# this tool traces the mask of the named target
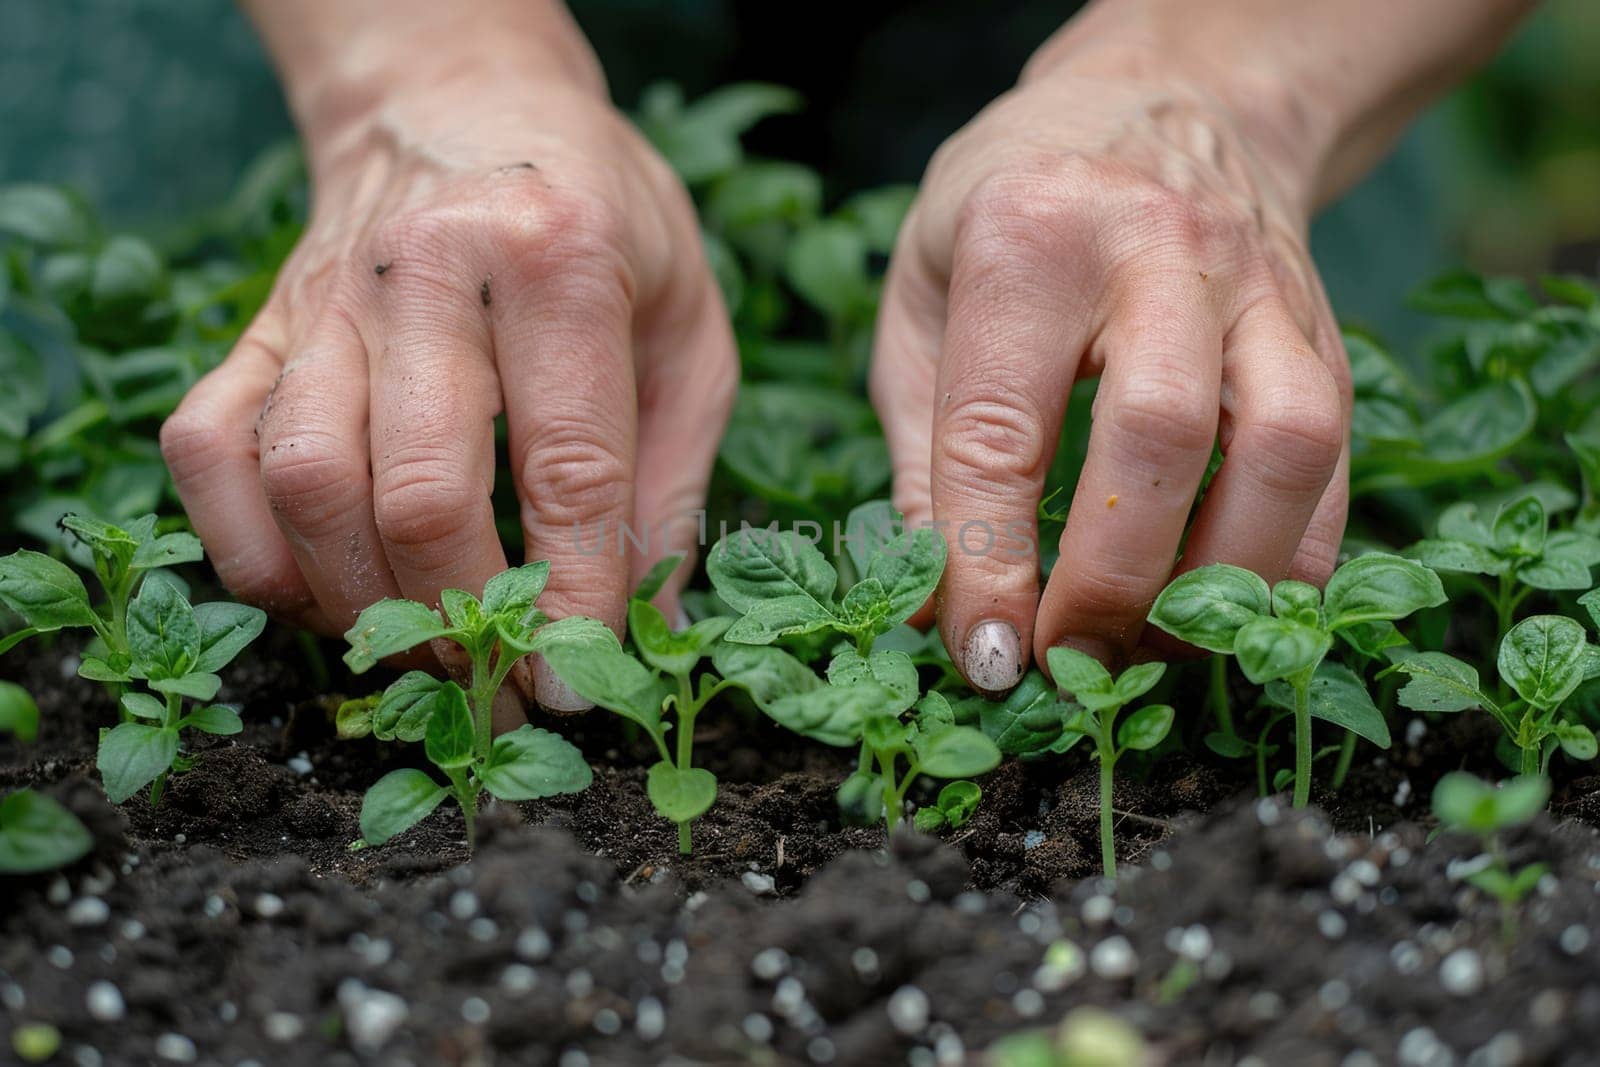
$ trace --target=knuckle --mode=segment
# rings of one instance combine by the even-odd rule
[[[943,411],[937,446],[947,468],[961,484],[974,487],[999,480],[1010,486],[1036,481],[1048,456],[1048,421],[1034,400],[1008,386],[989,382],[982,391],[951,403]]]
[[[1084,213],[1075,210],[1063,182],[1049,171],[1041,159],[996,172],[978,182],[963,202],[957,221],[958,241],[979,257],[999,261],[1020,256],[1033,257],[1084,242],[1086,236],[1082,231]]]
[[[1172,459],[1210,451],[1216,436],[1217,413],[1191,374],[1171,366],[1147,370],[1127,382],[1108,413],[1108,418],[1134,451],[1156,464]]]
[[[304,431],[291,434],[274,434],[261,441],[260,473],[263,492],[272,511],[296,527],[314,527],[348,512],[351,501],[361,489],[366,467],[328,435],[314,431]]]
[[[1287,492],[1298,492],[1309,486],[1321,487],[1332,475],[1342,452],[1345,430],[1343,411],[1332,377],[1324,376],[1323,387],[1309,391],[1297,387],[1293,394],[1269,397],[1267,405],[1249,435],[1249,444],[1260,472],[1259,476],[1267,487]]]
[[[526,448],[518,477],[527,505],[540,523],[551,525],[574,524],[619,517],[626,514],[631,497],[631,464],[598,428],[604,425],[603,416],[585,418],[568,416],[554,417],[542,426],[539,436]]]
[[[423,549],[451,540],[462,532],[487,501],[486,495],[452,474],[452,465],[443,456],[420,454],[398,458],[374,480],[373,519],[380,536],[387,546],[401,551]]]
[[[1298,549],[1290,570],[1290,577],[1319,586],[1324,586],[1336,568],[1341,549],[1337,538],[1331,539],[1320,531],[1310,530],[1306,535]]]

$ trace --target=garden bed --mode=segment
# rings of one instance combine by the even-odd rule
[[[840,827],[833,792],[850,759],[830,748],[787,745],[764,719],[705,730],[699,751],[726,783],[716,808],[696,825],[696,854],[680,858],[675,831],[643,799],[643,756],[601,712],[562,722],[596,766],[595,784],[581,795],[494,809],[469,863],[458,810],[446,806],[388,846],[353,851],[361,790],[382,767],[376,744],[336,741],[323,695],[306,690],[300,647],[281,636],[241,662],[224,695],[243,704],[247,733],[214,742],[154,811],[140,800],[115,811],[87,784],[103,691],[72,676],[72,645],[12,651],[0,665],[37,693],[45,726],[35,748],[6,747],[0,783],[41,785],[63,797],[96,834],[95,853],[66,871],[13,882],[0,955],[0,993],[12,1026],[47,1021],[62,1035],[61,1063],[578,1063],[721,1062],[954,1063],[1014,1030],[1053,1023],[1082,1004],[1106,1007],[1138,1028],[1154,1062],[1379,1063],[1582,1063],[1600,1035],[1600,841],[1587,823],[1600,809],[1600,780],[1569,781],[1551,807],[1571,820],[1542,819],[1513,838],[1511,860],[1552,866],[1508,941],[1496,903],[1451,876],[1478,848],[1453,834],[1426,845],[1417,788],[1480,744],[1426,728],[1348,782],[1335,819],[1257,799],[1230,764],[1167,759],[1149,781],[1118,783],[1123,876],[1112,893],[1097,877],[1095,772],[1086,760],[1008,764],[987,778],[978,816],[946,840]]]

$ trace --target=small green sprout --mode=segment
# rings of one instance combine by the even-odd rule
[[[836,596],[839,574],[815,545],[797,530],[783,531],[777,527],[740,529],[717,542],[707,557],[707,572],[719,596],[741,616],[726,633],[727,642],[767,646],[778,639],[833,631],[851,640],[862,657],[871,653],[875,639],[904,622],[922,608],[938,584],[947,557],[943,538],[931,528],[893,530],[892,512],[865,505],[853,512],[847,528],[849,557],[861,578],[841,597]]]
[[[1600,538],[1574,530],[1551,532],[1548,514],[1538,494],[1527,494],[1505,502],[1487,522],[1474,502],[1457,502],[1443,511],[1437,521],[1437,537],[1414,544],[1404,553],[1436,571],[1474,576],[1472,585],[1495,610],[1499,634],[1509,631],[1517,607],[1534,591],[1583,590],[1591,586],[1591,568],[1600,562]],[[1483,578],[1495,578],[1494,586],[1484,583]]]
[[[678,826],[680,853],[692,852],[691,824],[714,804],[719,783],[711,770],[693,765],[693,748],[696,720],[710,699],[734,683],[703,672],[695,685],[694,671],[734,620],[716,615],[674,633],[662,612],[649,602],[680,557],[669,558],[634,594],[628,609],[629,634],[638,656],[626,652],[611,630],[596,620],[573,616],[552,624],[539,634],[539,649],[549,667],[580,696],[638,725],[655,745],[660,758],[647,772],[646,793],[657,813]],[[669,711],[676,719],[674,744],[668,736],[674,725],[662,720]]]
[[[1069,1013],[1054,1030],[1030,1030],[1007,1036],[988,1048],[982,1061],[994,1067],[1142,1067],[1149,1062],[1149,1050],[1138,1030],[1118,1016],[1099,1008],[1081,1006]]]
[[[1100,832],[1103,872],[1107,878],[1116,878],[1115,844],[1113,830],[1113,771],[1118,760],[1128,751],[1148,751],[1159,745],[1168,735],[1176,716],[1173,708],[1164,704],[1144,706],[1117,724],[1117,717],[1122,708],[1155,687],[1165,672],[1165,663],[1149,663],[1132,666],[1115,678],[1093,657],[1071,648],[1059,647],[1048,650],[1047,662],[1058,687],[1074,696],[1083,709],[1068,726],[1069,733],[1093,738],[1099,765],[1100,801]]]
[[[1296,753],[1293,804],[1301,808],[1309,802],[1313,753],[1311,719],[1322,717],[1385,747],[1390,743],[1386,724],[1358,677],[1350,686],[1347,670],[1323,664],[1335,635],[1377,622],[1391,622],[1447,600],[1437,574],[1417,562],[1382,553],[1360,555],[1337,569],[1323,592],[1304,582],[1283,581],[1269,588],[1264,579],[1245,569],[1217,563],[1179,575],[1158,597],[1150,614],[1150,622],[1181,640],[1214,653],[1235,655],[1245,676],[1258,686],[1281,680],[1287,684],[1294,714]]]
[[[1547,863],[1533,863],[1513,872],[1509,867],[1500,838],[1500,832],[1530,823],[1546,806],[1550,793],[1550,780],[1542,775],[1523,775],[1495,786],[1467,772],[1450,772],[1437,783],[1432,798],[1433,811],[1445,829],[1477,836],[1485,849],[1485,865],[1465,877],[1469,883],[1500,901],[1503,930],[1508,940],[1514,935],[1517,909],[1523,899],[1549,870]]]
[[[1544,773],[1557,747],[1574,760],[1588,761],[1600,754],[1600,745],[1591,729],[1564,714],[1564,705],[1583,681],[1600,675],[1600,648],[1588,643],[1582,625],[1564,616],[1538,615],[1520,621],[1502,638],[1497,659],[1498,675],[1517,695],[1504,703],[1482,690],[1478,672],[1472,665],[1442,652],[1425,651],[1403,656],[1389,669],[1409,676],[1397,695],[1400,704],[1414,710],[1444,714],[1482,707],[1494,717],[1519,753],[1518,769],[1523,776]],[[1600,599],[1592,592],[1579,601],[1600,619]]]
[[[463,811],[469,847],[475,842],[475,819],[483,790],[504,801],[521,801],[583,791],[593,775],[578,749],[555,733],[526,725],[496,738],[492,736],[492,701],[519,656],[535,650],[535,635],[548,619],[534,605],[546,582],[550,564],[538,562],[505,571],[486,582],[482,599],[452,588],[441,592],[442,613],[414,601],[385,599],[366,608],[345,636],[350,646],[343,659],[353,672],[363,673],[385,658],[433,640],[449,640],[463,648],[471,661],[470,689],[413,670],[387,688],[366,725],[379,738],[423,743],[429,760],[444,773],[450,785],[442,786],[424,771],[408,768],[390,772],[371,787],[363,799],[359,825],[366,843],[378,845],[416,824],[450,795]],[[362,732],[363,720],[357,711],[346,717],[345,734],[355,737]]]
[[[12,734],[18,741],[27,744],[36,740],[39,728],[40,714],[38,707],[31,694],[24,687],[12,682],[0,681],[0,731]]]
[[[0,874],[28,874],[60,868],[83,857],[93,846],[92,836],[76,816],[52,798],[25,787],[9,794],[0,803]]]
[[[932,833],[945,828],[959,829],[971,818],[982,798],[982,790],[976,783],[966,780],[958,780],[947,784],[941,789],[934,804],[920,808],[915,812],[914,823],[916,829],[925,833]]]

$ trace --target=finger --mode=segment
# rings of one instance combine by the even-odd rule
[[[436,606],[442,588],[460,588],[479,595],[488,579],[507,568],[504,552],[495,530],[490,496],[494,471],[493,421],[500,404],[489,329],[475,284],[453,286],[438,280],[463,276],[460,264],[394,255],[385,274],[372,282],[379,292],[365,342],[372,359],[370,437],[375,528],[400,591],[407,598]]]
[[[1003,199],[976,215],[954,256],[945,346],[936,377],[930,476],[932,515],[947,539],[950,554],[939,592],[942,635],[964,677],[977,689],[995,694],[1012,688],[1027,667],[1038,601],[1037,506],[1079,358],[1091,334],[1087,235],[1041,241],[1041,232],[1058,233],[1058,226],[1043,227],[1032,198]]]
[[[1345,442],[1346,422],[1340,389],[1320,356],[1313,350],[1282,299],[1275,294],[1252,303],[1233,326],[1225,341],[1223,403],[1228,415],[1222,441],[1224,459],[1199,510],[1185,550],[1184,568],[1222,561],[1246,568],[1274,583],[1287,576],[1338,465]]]
[[[505,310],[497,317],[495,337],[506,407],[509,450],[519,498],[528,559],[550,561],[550,579],[539,605],[553,619],[577,613],[600,619],[620,634],[630,575],[626,535],[632,531],[637,405],[631,350],[631,277],[610,243],[576,226],[557,231],[514,277],[507,277]],[[539,703],[550,710],[577,711],[589,706],[536,658],[533,679]],[[662,454],[653,460],[670,464],[674,457]]]
[[[940,360],[947,310],[947,279],[940,277],[919,246],[914,212],[906,221],[887,275],[878,320],[868,390],[884,430],[893,472],[892,501],[912,529],[932,520],[931,466],[936,370]],[[933,600],[909,620],[912,625],[925,628],[933,619]]]
[[[628,588],[631,592],[656,560],[675,553],[685,553],[687,564],[677,568],[655,600],[670,619],[678,617],[678,594],[694,567],[700,515],[718,446],[733,403],[739,378],[739,363],[725,308],[708,275],[696,296],[642,331],[643,374],[640,382],[637,474],[634,501],[634,525],[646,538],[643,544],[630,544]]]
[[[161,448],[180,498],[220,580],[237,598],[260,606],[281,619],[331,634],[337,630],[315,606],[314,593],[298,568],[289,546],[277,529],[261,487],[256,426],[282,366],[283,338],[279,314],[269,305],[245,333],[225,362],[198,382],[161,428]]]
[[[1064,643],[1115,666],[1137,645],[1147,611],[1168,579],[1216,437],[1223,332],[1194,271],[1182,268],[1145,277],[1134,297],[1120,304],[1098,342],[1106,366],[1095,400],[1087,456],[1060,542],[1060,560],[1052,571],[1040,608],[1035,650],[1042,662],[1047,648]]]
[[[346,629],[363,609],[380,598],[401,596],[401,590],[390,570],[374,519],[368,424],[369,396],[367,356],[359,334],[348,318],[335,311],[318,323],[286,364],[260,425],[260,480],[273,516],[322,610],[336,627]]]

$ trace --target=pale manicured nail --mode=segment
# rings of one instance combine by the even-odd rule
[[[535,696],[540,706],[549,711],[561,713],[573,713],[587,711],[594,707],[593,703],[584,699],[556,675],[541,657],[536,657],[534,670]]]
[[[1023,666],[1019,635],[1014,626],[1001,620],[989,620],[978,625],[969,631],[962,649],[962,663],[966,677],[975,688],[993,693],[1006,692],[1018,683],[1023,673]]]

